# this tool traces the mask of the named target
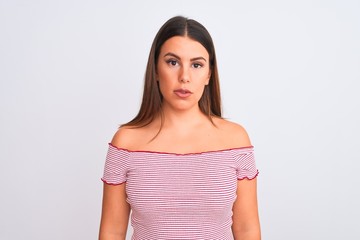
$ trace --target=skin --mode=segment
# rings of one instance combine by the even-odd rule
[[[211,72],[209,66],[209,56],[205,48],[199,43],[188,38],[176,36],[176,37],[171,38],[164,43],[161,49],[157,66],[157,78],[159,82],[160,90],[164,98],[163,105],[164,112],[177,111],[185,110],[190,113],[194,113],[199,111],[198,102],[200,99],[204,90],[204,86],[208,84]],[[179,98],[173,91],[177,89],[186,89],[192,92],[189,98],[183,99]]]
[[[199,43],[187,37],[176,36],[169,39],[162,45],[157,66],[157,77],[163,98],[163,107],[164,121],[162,129],[158,136],[154,139],[153,138],[157,133],[161,123],[159,117],[147,126],[140,128],[121,127],[113,137],[112,144],[118,147],[130,150],[137,150],[182,153],[192,153],[250,146],[251,142],[244,128],[238,124],[219,118],[213,117],[214,126],[198,107],[198,102],[202,95],[204,88],[208,83],[211,73],[209,65],[209,56],[205,48]],[[237,198],[233,206],[233,234],[235,240],[260,240],[260,227],[257,203],[257,183],[256,178],[252,180],[239,180],[237,186]],[[115,186],[104,184],[103,204],[102,217],[100,227],[100,240],[115,240],[125,239],[129,219],[130,207],[126,201],[125,183]],[[181,98],[173,91],[177,89],[186,89],[192,92],[189,97]]]

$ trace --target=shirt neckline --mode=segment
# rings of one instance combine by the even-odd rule
[[[157,151],[141,150],[131,150],[124,148],[118,147],[114,145],[111,143],[109,143],[109,146],[113,147],[113,148],[131,153],[149,153],[158,154],[175,155],[182,156],[193,155],[197,155],[214,153],[218,153],[230,151],[242,150],[246,150],[246,149],[250,150],[254,148],[252,145],[243,147],[228,148],[216,150],[211,150],[199,152],[180,153],[168,152]]]

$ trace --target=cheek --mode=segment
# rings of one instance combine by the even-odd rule
[[[195,98],[199,99],[201,98],[204,92],[204,90],[206,86],[205,84],[200,84],[196,86],[196,89],[194,89],[194,93],[195,92],[197,97]]]
[[[161,78],[160,79],[158,82],[160,92],[162,96],[167,95],[168,95],[168,94],[172,88],[171,84],[167,79]]]
[[[200,97],[204,94],[203,93],[205,88],[208,84],[209,82],[209,75],[208,73],[204,73],[200,78],[199,76],[199,80],[196,85],[196,93],[197,91]]]
[[[209,73],[207,72],[205,72],[200,75],[202,76],[199,76],[199,84],[204,85],[208,85],[210,77]]]
[[[161,83],[162,85],[167,84],[169,85],[172,81],[173,82],[177,81],[177,75],[176,71],[167,69],[162,69],[158,71],[157,78]]]

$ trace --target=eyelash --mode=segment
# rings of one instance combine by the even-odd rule
[[[192,65],[196,68],[201,68],[204,66],[202,64],[198,63],[193,63]],[[195,67],[196,64],[197,67]]]
[[[177,60],[171,59],[170,59],[165,62],[171,65],[172,66],[176,66],[174,65],[179,64]],[[203,67],[203,64],[199,63],[193,63],[192,66],[196,69]]]
[[[171,65],[172,66],[176,66],[174,65],[179,63],[175,60],[171,59],[170,59],[165,62]],[[176,64],[173,64],[174,63]]]

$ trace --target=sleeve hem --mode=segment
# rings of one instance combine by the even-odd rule
[[[257,170],[255,175],[253,177],[249,177],[247,176],[240,178],[236,178],[239,180],[245,180],[243,179],[251,180],[255,179],[259,174],[259,171]]]
[[[116,186],[120,185],[124,183],[126,183],[126,181],[125,181],[118,183],[111,183],[102,178],[101,177],[101,181],[108,185]]]

